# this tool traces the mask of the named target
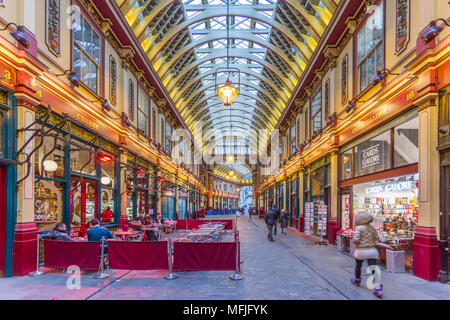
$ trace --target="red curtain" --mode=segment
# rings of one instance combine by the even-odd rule
[[[199,243],[181,242],[174,242],[174,255],[173,270],[210,271],[214,271],[235,270],[236,266],[236,243],[232,242]]]
[[[139,270],[153,270],[168,269],[168,252],[167,241],[135,242],[137,241],[110,241],[108,244],[109,266],[110,269]]]
[[[65,269],[72,265],[78,266],[82,270],[98,270],[100,259],[100,241],[68,241],[48,240],[44,240],[44,267],[53,268]]]

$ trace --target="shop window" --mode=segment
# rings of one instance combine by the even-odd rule
[[[73,30],[73,69],[81,81],[96,94],[98,91],[100,63],[100,37],[84,16],[80,14],[80,20]]]
[[[35,192],[34,205],[34,220],[39,230],[48,230],[53,229],[56,223],[62,222],[63,187],[63,182],[42,180],[35,183],[35,187],[34,192]]]
[[[57,139],[55,145],[55,139],[52,137],[36,137],[35,144],[39,145],[43,138],[43,143],[41,147],[36,151],[35,156],[35,175],[47,178],[60,179],[64,179],[64,141]],[[43,158],[45,160],[42,162]]]
[[[378,136],[360,144],[354,149],[355,176],[359,176],[373,173],[385,170],[390,168],[391,145],[391,135],[389,130]]]
[[[102,188],[101,195],[101,212],[105,211],[108,208],[106,207],[110,207],[110,209],[114,214],[115,205],[116,191],[113,189],[108,189]]]
[[[101,181],[102,187],[106,187],[113,188],[115,187],[115,162],[113,159],[112,161],[102,162],[101,165]]]
[[[377,71],[382,69],[383,65],[383,35],[384,31],[383,12],[383,2],[376,9],[374,13],[368,19],[365,24],[359,32],[357,38],[357,77],[359,84],[359,92],[361,92],[369,86],[373,77],[375,76]]]
[[[77,145],[72,144],[70,147],[70,167],[72,171],[94,176],[96,175],[95,160],[95,152],[91,152],[88,150],[84,150],[80,149]]]
[[[311,101],[311,127],[313,131],[317,133],[321,130],[322,126],[322,91],[320,88],[314,95]]]
[[[353,177],[352,169],[353,149],[348,150],[341,153],[341,179],[344,180],[348,179]]]
[[[133,192],[127,192],[126,203],[127,203],[126,212],[128,220],[133,220],[134,203],[133,200]]]
[[[4,113],[0,111],[0,158],[4,158],[5,155],[4,154],[5,145],[4,136],[4,124],[5,118]]]
[[[323,191],[324,185],[324,167],[320,167],[320,168],[316,170],[311,173],[312,181],[312,196],[319,196],[323,195],[324,189]]]
[[[407,122],[395,128],[394,129],[394,167],[402,166],[409,164],[418,163],[418,157],[419,153],[418,146],[418,117],[415,117]]]
[[[147,137],[148,131],[148,127],[149,105],[149,98],[145,91],[139,87],[138,94],[137,119],[138,125],[138,129],[142,130],[143,135]]]

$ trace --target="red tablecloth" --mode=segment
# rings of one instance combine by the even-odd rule
[[[167,241],[135,242],[137,241],[111,241],[108,243],[109,265],[110,269],[141,270],[153,270],[168,269],[168,254]]]
[[[185,242],[174,242],[174,257],[173,270],[180,270],[207,271],[235,270],[236,266],[236,243],[232,242],[195,243]]]
[[[48,240],[44,240],[44,266],[50,268],[56,268],[65,269],[72,265],[78,266],[82,270],[98,270],[100,259],[100,241],[68,241]]]

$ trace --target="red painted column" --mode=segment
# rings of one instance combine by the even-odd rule
[[[38,230],[34,222],[25,222],[16,224],[15,232],[15,236],[13,242],[13,246],[12,269],[13,276],[23,276],[35,270],[36,266],[37,255],[37,238]]]
[[[416,276],[429,281],[436,281],[437,279],[440,268],[440,251],[435,227],[417,227],[416,230],[413,245],[413,274]]]

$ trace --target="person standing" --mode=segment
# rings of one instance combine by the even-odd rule
[[[364,260],[367,260],[369,266],[376,266],[379,258],[379,253],[376,244],[379,240],[378,232],[371,223],[373,220],[373,215],[366,213],[358,213],[355,218],[355,232],[352,240],[356,247],[354,254],[356,264],[355,271],[355,277],[350,280],[352,284],[359,286],[361,282],[361,270]],[[382,290],[383,286],[381,283],[376,283],[373,293],[376,296],[381,298],[383,294]],[[371,274],[374,274],[374,269]]]
[[[102,223],[112,222],[113,212],[111,210],[110,206],[107,206],[106,208],[101,214]]]

